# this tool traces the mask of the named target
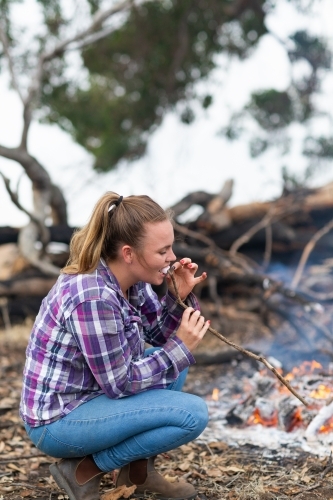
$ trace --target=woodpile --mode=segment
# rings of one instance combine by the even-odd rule
[[[289,344],[299,341],[299,357],[307,357],[314,349],[329,358],[333,351],[331,325],[331,304],[333,296],[333,182],[319,189],[301,189],[283,193],[278,199],[235,206],[229,206],[232,190],[232,181],[227,181],[218,194],[212,194],[201,191],[189,194],[172,207],[175,220],[175,237],[174,251],[179,259],[186,255],[199,264],[199,271],[207,270],[208,278],[196,291],[201,303],[204,315],[212,320],[214,328],[237,343],[260,352],[279,342],[287,352]],[[4,323],[7,309],[7,319],[14,321],[19,305],[25,304],[25,313],[21,311],[21,316],[32,315],[56,279],[30,267],[18,254],[16,247],[18,228],[0,228],[0,291],[1,303],[0,322]],[[198,361],[205,362],[221,361],[237,354],[208,335],[196,353]],[[52,242],[68,245],[74,228],[60,226],[50,228]],[[68,254],[66,250],[59,253],[49,253],[50,262],[60,268],[67,260]],[[201,214],[190,220],[190,213],[200,208]],[[32,299],[35,307],[26,307]]]

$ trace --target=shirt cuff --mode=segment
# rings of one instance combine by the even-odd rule
[[[181,315],[184,311],[183,307],[177,302],[177,298],[169,291],[168,290],[165,297],[166,299],[166,304],[168,311],[172,314],[176,314],[177,316]],[[194,308],[196,310],[200,310],[200,306],[198,301],[193,293],[191,292],[186,298],[183,302],[187,305]]]
[[[173,363],[177,365],[179,372],[186,368],[190,365],[195,364],[195,359],[192,354],[182,341],[177,337],[175,336],[169,339],[163,347],[163,349],[169,357]]]

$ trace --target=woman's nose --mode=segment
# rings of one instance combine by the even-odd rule
[[[172,250],[171,251],[170,255],[168,255],[168,261],[172,261],[176,260],[177,257],[176,256]]]

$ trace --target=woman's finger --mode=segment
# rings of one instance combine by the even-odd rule
[[[199,276],[194,278],[194,280],[195,284],[199,283],[203,281],[207,278],[207,274],[208,273],[204,272]]]
[[[184,257],[186,258],[182,258],[180,261],[180,264],[183,266],[190,264],[192,262],[190,258]]]
[[[182,318],[183,320],[188,321],[189,321],[192,314],[195,310],[191,307],[187,307],[184,311]]]
[[[191,326],[196,326],[199,320],[201,315],[199,310],[195,310],[191,316],[189,321]]]
[[[191,272],[192,270],[195,275],[196,270],[197,272],[198,266],[196,263],[190,263],[185,266],[189,269],[191,269]]]

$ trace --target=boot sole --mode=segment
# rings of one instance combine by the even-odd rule
[[[58,464],[52,464],[48,467],[55,481],[60,488],[64,490],[69,497],[70,500],[77,500],[77,499],[75,495],[70,486],[60,471],[57,465]]]

